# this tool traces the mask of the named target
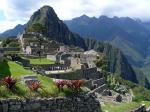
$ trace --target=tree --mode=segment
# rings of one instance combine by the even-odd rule
[[[102,70],[107,71],[108,71],[108,61],[105,56],[100,57],[102,58],[99,57],[96,62],[96,66],[101,68]]]

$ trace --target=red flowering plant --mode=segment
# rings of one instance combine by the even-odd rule
[[[67,86],[71,88],[76,92],[79,92],[80,91],[82,86],[83,86],[84,82],[85,81],[79,80],[72,80],[71,83],[71,85]]]
[[[56,80],[55,83],[58,88],[59,88],[59,92],[66,84],[66,86],[76,92],[79,92],[81,90],[81,86],[83,86],[84,82],[85,81],[79,80]]]
[[[56,86],[58,87],[59,91],[66,85],[67,81],[63,80],[56,80],[55,83]]]
[[[4,78],[0,81],[0,83],[5,85],[7,88],[11,90],[16,84],[17,83],[16,79],[15,79],[10,76],[8,76]]]
[[[42,88],[41,83],[38,81],[31,81],[29,85],[28,86],[31,90],[36,91],[40,88]]]

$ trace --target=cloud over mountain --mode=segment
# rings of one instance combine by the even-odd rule
[[[150,19],[150,10],[149,12],[150,1],[148,0],[37,0],[2,0],[0,6],[0,11],[3,11],[4,15],[6,19],[2,21],[0,21],[0,32],[13,27],[19,22],[20,23],[25,23],[29,18],[32,13],[39,8],[44,5],[49,5],[53,7],[60,18],[64,20],[69,19],[85,14],[89,16],[95,16],[97,17],[101,15],[106,15],[110,17],[115,16],[129,16],[133,18],[139,18],[145,21],[146,19],[146,21]]]

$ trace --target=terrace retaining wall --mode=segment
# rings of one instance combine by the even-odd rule
[[[47,75],[43,72],[44,73],[41,72],[42,75],[45,75],[51,78],[61,79],[72,80],[88,79],[98,79],[102,78],[102,74],[98,71],[97,72],[97,68],[88,68],[90,69],[82,70],[83,69],[74,71],[68,73],[52,74]],[[40,71],[39,72],[40,74]]]
[[[25,99],[27,100],[14,99],[0,100],[0,112],[101,112],[100,105],[100,103],[91,95],[79,95],[81,96],[71,97],[56,98],[42,99]]]

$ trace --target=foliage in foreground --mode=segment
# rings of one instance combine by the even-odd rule
[[[17,81],[10,76],[8,76],[6,77],[1,80],[0,79],[0,84],[5,85],[9,90],[13,90],[12,89],[15,85]]]

